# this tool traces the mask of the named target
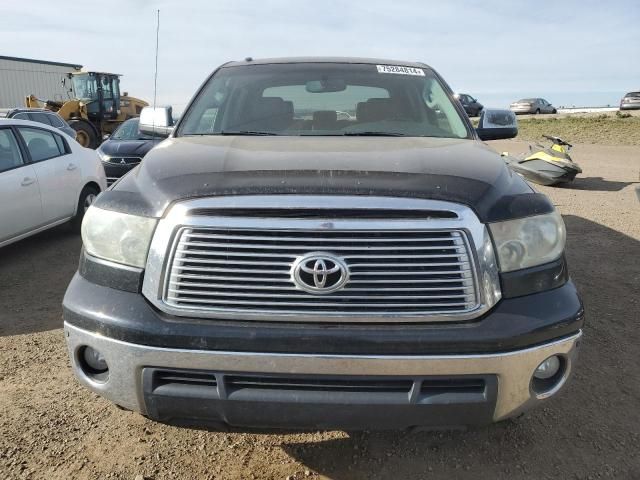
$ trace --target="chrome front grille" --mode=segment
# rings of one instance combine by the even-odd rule
[[[143,157],[135,156],[114,156],[109,158],[108,162],[111,163],[126,166],[139,164]]]
[[[443,201],[380,197],[292,195],[217,197],[179,202],[160,220],[152,241],[144,275],[143,294],[157,308],[169,314],[183,317],[254,321],[391,323],[398,322],[443,322],[469,320],[483,314],[500,298],[499,279],[492,244],[487,230],[468,207]],[[337,265],[339,270],[334,279],[329,276]]]
[[[187,228],[180,231],[168,278],[165,301],[171,306],[211,310],[236,309],[250,311],[298,313],[318,312],[329,313],[367,313],[374,314],[397,312],[424,314],[440,312],[465,312],[477,307],[472,266],[464,235],[461,231],[332,231]],[[301,255],[316,251],[328,253],[342,259],[349,269],[349,279],[343,289],[323,295],[306,292],[298,288],[292,280],[292,266]]]

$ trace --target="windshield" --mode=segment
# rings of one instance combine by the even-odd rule
[[[73,75],[72,78],[73,89],[75,93],[76,98],[86,100],[96,100],[98,97],[97,90],[98,86],[95,76],[88,74],[81,74],[79,75]]]
[[[137,118],[126,120],[122,125],[121,124],[111,137],[111,139],[120,140],[150,140],[154,138],[153,136],[144,134],[139,131],[139,119]]]
[[[178,135],[195,135],[256,134],[298,136],[311,135],[375,135],[471,138],[471,134],[452,101],[451,93],[443,86],[431,70],[411,67],[337,63],[294,63],[223,67],[209,81],[186,113]]]

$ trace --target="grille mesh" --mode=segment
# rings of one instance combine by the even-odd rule
[[[254,230],[211,228],[188,228],[181,230],[173,253],[164,296],[165,303],[175,308],[222,312],[226,310],[266,313],[307,314],[410,314],[463,313],[477,308],[472,266],[463,233],[456,231],[408,231],[386,230],[382,231]],[[341,258],[349,267],[350,277],[343,289],[321,296],[298,289],[291,278],[291,269],[297,258],[312,252],[326,252]]]

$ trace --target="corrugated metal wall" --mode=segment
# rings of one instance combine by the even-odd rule
[[[24,97],[32,93],[41,100],[59,100],[67,98],[62,82],[65,74],[76,70],[71,66],[63,66],[41,63],[4,59],[0,58],[0,107],[24,107]]]

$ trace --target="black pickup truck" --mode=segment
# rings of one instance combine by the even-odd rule
[[[489,423],[512,417],[558,393],[571,373],[581,337],[583,306],[568,273],[564,255],[565,226],[549,199],[533,189],[480,140],[514,137],[518,133],[514,115],[509,111],[485,110],[475,130],[449,88],[434,70],[421,63],[355,58],[287,58],[230,62],[215,70],[201,87],[168,138],[145,157],[145,161],[100,196],[84,217],[81,262],[64,298],[65,332],[74,372],[84,385],[119,405],[164,422],[243,426],[366,429],[459,426]],[[150,110],[154,130],[163,129],[161,110]]]

